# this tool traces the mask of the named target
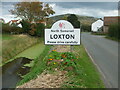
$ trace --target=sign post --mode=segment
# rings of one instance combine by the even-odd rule
[[[80,45],[81,40],[80,37],[81,33],[80,35],[81,31],[80,33],[80,28],[77,28],[77,29],[73,27],[73,25],[69,22],[65,20],[60,20],[56,22],[55,22],[52,27],[51,29],[45,29],[45,44],[48,45]]]

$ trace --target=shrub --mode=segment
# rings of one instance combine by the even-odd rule
[[[74,27],[76,28],[80,28],[80,22],[78,21],[74,21]]]
[[[2,33],[13,33],[18,34],[23,32],[23,30],[19,27],[18,27],[15,25],[3,24],[2,25]]]
[[[118,24],[119,23],[114,23],[116,24],[111,24],[109,27],[108,32],[108,36],[111,37],[118,39],[120,39],[120,29],[119,31],[120,27]]]
[[[37,36],[43,37],[44,35],[44,33],[45,25],[41,23],[37,23],[36,25],[36,29],[35,34]]]
[[[23,31],[20,27],[16,27],[12,26],[11,29],[10,33],[11,32],[12,32],[16,34],[19,34],[23,32]]]
[[[48,28],[48,29],[52,27],[52,25],[48,24],[47,24],[46,28]]]
[[[35,27],[36,29],[36,24],[31,24],[30,30],[28,32],[30,35],[35,36],[35,32],[36,30]]]
[[[30,23],[27,21],[23,20],[19,23],[21,23],[23,31],[26,33],[28,33],[31,29],[31,23]]]
[[[10,33],[11,27],[10,28],[9,24],[2,24],[2,33]]]
[[[81,31],[90,32],[91,30],[91,26],[86,24],[84,24],[85,25],[82,25],[81,29],[83,30]]]

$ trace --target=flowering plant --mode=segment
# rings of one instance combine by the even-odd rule
[[[72,53],[71,52],[67,52],[61,53],[54,50],[49,54],[48,59],[48,65],[53,67],[58,68],[59,67],[60,68],[65,66],[66,67],[72,66],[75,67],[76,63],[75,61],[77,60],[76,56]]]

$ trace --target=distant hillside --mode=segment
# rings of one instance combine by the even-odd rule
[[[81,23],[83,26],[85,24],[90,25],[97,20],[99,19],[97,18],[86,16],[75,15],[79,18],[78,19]],[[51,17],[49,18],[53,20],[53,22],[58,21],[56,20],[66,19],[66,17],[67,17],[71,14],[62,14],[64,15],[59,15]]]

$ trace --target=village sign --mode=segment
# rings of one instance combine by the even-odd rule
[[[75,29],[74,29],[73,25],[69,22],[65,20],[60,20],[58,21],[53,24],[51,29],[45,29],[45,44],[48,45],[80,45],[80,29],[79,28]]]

